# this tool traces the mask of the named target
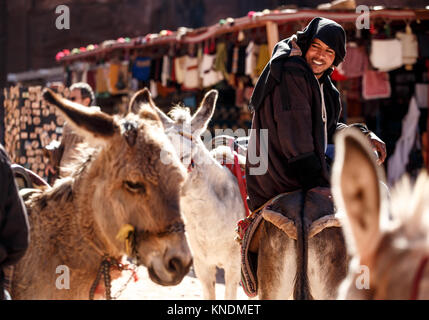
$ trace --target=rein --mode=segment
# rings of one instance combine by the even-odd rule
[[[181,222],[177,222],[168,226],[165,231],[157,232],[153,232],[145,230],[138,230],[130,224],[126,224],[121,228],[116,237],[117,240],[124,241],[125,243],[126,254],[135,259],[136,263],[138,263],[139,259],[138,251],[137,250],[138,242],[146,240],[151,237],[163,237],[173,233],[185,233],[185,225]],[[89,295],[89,299],[93,301],[96,289],[100,282],[102,275],[104,280],[106,300],[112,300],[111,291],[111,279],[110,272],[113,267],[120,271],[127,270],[131,270],[132,272],[130,278],[125,285],[120,291],[122,292],[133,277],[135,282],[138,280],[135,268],[129,268],[129,265],[122,265],[116,258],[112,257],[107,253],[103,253],[93,242],[87,239],[91,245],[102,257],[102,259],[95,279],[90,289]]]
[[[250,212],[247,202],[247,197],[246,182],[245,171],[241,169],[240,165],[238,161],[238,156],[236,151],[233,151],[234,157],[234,164],[230,164],[222,162],[222,165],[227,167],[234,176],[236,177],[240,192],[243,204],[245,208],[246,216],[249,216]]]
[[[246,217],[248,217],[250,213],[247,202],[247,198],[246,177],[245,170],[241,169],[241,167],[238,161],[238,155],[237,151],[238,149],[238,145],[235,140],[231,140],[228,145],[233,153],[234,159],[234,164],[229,164],[222,161],[222,165],[227,167],[234,176],[236,177],[240,192],[240,193],[245,210]]]
[[[424,270],[429,260],[429,256],[427,255],[423,256],[420,262],[419,266],[415,275],[414,278],[411,295],[411,300],[417,300],[418,297],[420,284],[422,280],[424,272]]]

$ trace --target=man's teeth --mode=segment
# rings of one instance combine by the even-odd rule
[[[314,60],[313,59],[313,63],[318,64],[316,65],[321,65],[324,63]]]

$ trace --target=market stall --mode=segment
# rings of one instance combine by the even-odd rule
[[[69,48],[57,53],[56,60],[65,68],[65,86],[80,81],[88,82],[94,89],[100,107],[110,106],[107,112],[126,112],[124,108],[130,95],[140,88],[148,87],[157,104],[166,112],[175,103],[181,103],[194,109],[208,89],[216,88],[220,94],[215,114],[209,128],[214,134],[216,129],[250,129],[251,115],[247,108],[254,84],[268,61],[275,43],[301,29],[314,17],[321,16],[335,20],[343,26],[347,33],[347,58],[334,72],[332,77],[341,93],[343,108],[342,120],[346,122],[366,122],[386,143],[389,156],[393,154],[397,142],[401,135],[402,121],[407,113],[412,97],[416,97],[419,112],[415,137],[408,148],[411,160],[394,166],[407,166],[406,170],[413,171],[422,166],[426,138],[429,52],[429,10],[380,9],[372,8],[368,13],[368,28],[356,28],[356,21],[364,19],[362,11],[350,10],[335,11],[286,9],[249,12],[246,17],[221,19],[217,24],[197,29],[180,28],[175,31],[163,30],[158,33],[132,38],[121,38],[79,48]]]

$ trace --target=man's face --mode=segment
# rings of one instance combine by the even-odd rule
[[[335,51],[333,50],[323,42],[319,39],[315,38],[306,53],[305,58],[307,62],[318,79],[319,79],[328,68],[331,67],[335,59]]]
[[[68,99],[74,102],[87,106],[89,106],[90,100],[88,97],[83,99],[82,100],[81,90],[79,89],[73,89],[70,94]]]

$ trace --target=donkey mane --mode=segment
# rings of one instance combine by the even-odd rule
[[[73,195],[72,187],[74,178],[69,177],[65,177],[57,180],[54,187],[49,190],[45,191],[46,192],[37,191],[30,196],[29,200],[26,200],[26,205],[34,208],[39,211],[44,209],[48,204],[52,200],[57,201],[63,203],[70,201]]]
[[[71,173],[70,175],[56,180],[55,183],[51,189],[43,193],[37,193],[32,196],[30,203],[39,210],[41,210],[45,208],[50,200],[58,201],[61,203],[65,203],[71,201],[73,196],[73,187],[75,180],[88,166],[93,158],[99,150],[95,148],[89,147],[87,143],[83,142],[78,144],[77,148],[74,151],[74,161],[70,162],[65,169]]]
[[[191,119],[190,109],[181,104],[176,104],[168,114],[172,119],[173,120],[178,123],[184,123],[190,121]]]
[[[72,161],[65,164],[67,165],[61,168],[69,177],[69,175],[74,177],[79,175],[80,173],[84,171],[98,151],[96,147],[92,147],[86,142],[79,142],[76,146],[71,157]]]
[[[421,172],[413,186],[409,176],[404,176],[395,186],[392,191],[392,196],[390,206],[390,210],[394,218],[401,227],[401,231],[408,242],[408,246],[429,245],[429,236],[426,231],[429,230],[429,219],[427,215],[429,208],[429,175],[425,172]]]

